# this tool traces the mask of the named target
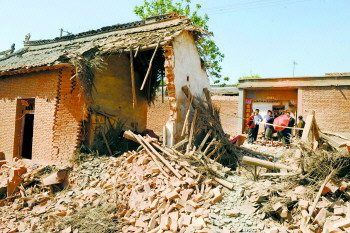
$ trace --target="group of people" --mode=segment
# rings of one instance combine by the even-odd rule
[[[259,113],[259,109],[255,109],[251,116],[247,119],[248,133],[248,143],[253,145],[256,141],[258,136],[260,123],[265,125],[264,130],[264,140],[263,145],[267,145],[266,144],[269,140],[273,146],[273,133],[275,132],[274,123],[276,118],[284,114],[275,114],[275,117],[271,110],[268,110],[267,115],[263,118]],[[296,126],[297,128],[295,132],[296,137],[301,137],[305,123],[302,116],[299,116],[297,126],[295,120],[291,115],[289,111],[284,112],[285,117],[284,118],[288,120],[288,124],[280,130],[277,131],[278,140],[282,142],[283,146],[289,147],[291,139],[293,136],[293,127]]]

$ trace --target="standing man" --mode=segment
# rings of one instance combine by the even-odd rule
[[[297,128],[304,128],[305,126],[305,121],[304,121],[302,116],[300,116],[302,115],[298,116],[298,119]],[[302,136],[303,130],[296,130],[296,136],[299,138],[303,137]]]
[[[292,129],[290,128],[285,128],[282,132],[283,137],[282,138],[282,142],[284,146],[289,147],[290,145],[291,138],[293,133],[292,134]],[[290,112],[287,111],[285,114],[289,119],[288,127],[294,127],[295,125],[295,120],[292,116],[291,118]]]
[[[259,125],[260,123],[263,119],[261,115],[259,113],[259,109],[255,109],[254,122],[255,126],[254,131],[254,143],[257,139],[259,129]]]
[[[271,146],[273,146],[273,140],[272,136],[273,132],[273,125],[272,125],[274,120],[272,111],[270,110],[269,109],[267,115],[266,119],[266,123],[269,123],[265,125],[265,134],[264,138],[265,140],[263,144],[264,145],[266,145],[269,139],[271,142]]]

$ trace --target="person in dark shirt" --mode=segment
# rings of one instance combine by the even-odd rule
[[[254,132],[255,126],[254,119],[255,113],[254,111],[248,119],[247,118],[248,134],[248,144],[253,144],[254,142]]]
[[[274,120],[273,115],[271,110],[268,110],[267,114],[266,121],[267,124],[265,125],[266,131],[265,129],[265,134],[264,136],[265,140],[263,144],[264,145],[266,145],[268,140],[272,141],[271,142],[272,147],[273,145],[273,140],[272,136],[273,132],[273,125],[272,125]]]
[[[282,144],[287,147],[291,146],[290,145],[291,138],[293,133],[292,134],[292,129],[290,128],[285,128],[282,132]],[[289,120],[288,127],[294,127],[295,125],[295,120],[292,116],[291,118],[290,112],[286,112],[285,114],[289,117]]]
[[[303,120],[303,116],[299,115],[301,116],[298,116],[298,119],[297,128],[304,128],[305,126],[305,121]],[[303,130],[298,130],[300,129],[296,130],[296,136],[299,138],[303,137],[302,136]]]

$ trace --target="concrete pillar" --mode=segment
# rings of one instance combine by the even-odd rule
[[[298,88],[297,95],[297,114],[298,116],[303,115],[303,110],[302,99],[303,95],[302,97],[302,92],[303,92],[301,88]]]
[[[237,127],[238,127],[237,131],[238,133],[242,133],[244,129],[244,125],[245,121],[244,122],[245,112],[245,103],[246,93],[244,89],[240,88],[239,89],[238,106],[238,123]]]

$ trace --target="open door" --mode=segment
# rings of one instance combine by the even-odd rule
[[[34,128],[34,119],[35,99],[17,99],[16,120],[15,134],[14,149],[14,157],[30,159],[32,158],[33,132]]]
[[[22,148],[22,152],[21,154],[22,158],[31,159],[32,157],[32,149],[33,133],[34,115],[35,114],[25,114],[24,117],[23,137]]]

